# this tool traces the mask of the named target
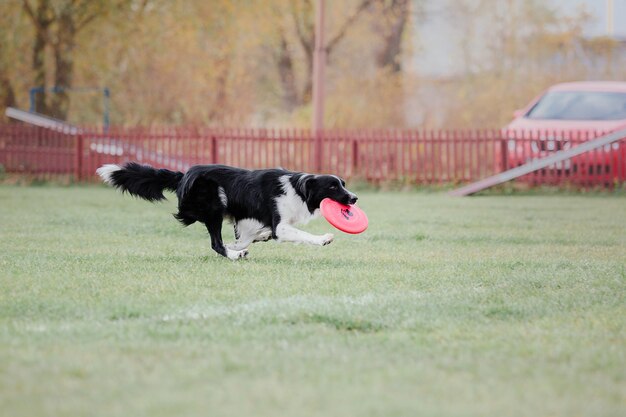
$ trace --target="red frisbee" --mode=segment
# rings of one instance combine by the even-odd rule
[[[321,213],[326,220],[334,227],[346,233],[355,234],[361,233],[367,229],[368,225],[368,219],[365,213],[356,205],[345,205],[328,198],[321,201],[320,208]]]

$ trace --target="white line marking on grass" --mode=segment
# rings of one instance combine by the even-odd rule
[[[393,316],[399,325],[410,323],[413,317],[411,309],[399,313],[396,307],[401,304],[422,299],[428,294],[414,291],[413,292],[395,293],[385,295],[370,293],[359,296],[295,296],[283,298],[266,298],[244,303],[220,305],[197,305],[165,315],[145,316],[141,314],[137,317],[112,320],[105,317],[84,320],[31,322],[16,321],[12,323],[15,329],[30,333],[41,333],[68,332],[83,328],[101,328],[132,323],[146,323],[206,320],[218,318],[229,318],[234,325],[243,325],[270,318],[287,320],[299,314],[312,315],[317,314],[333,316],[360,316],[359,308],[367,308],[369,312],[376,310],[384,314]]]
[[[287,314],[300,313],[335,313],[347,307],[359,306],[359,307],[382,303],[386,304],[390,301],[409,298],[418,299],[423,297],[424,293],[415,292],[387,295],[383,296],[369,293],[364,295],[355,297],[349,296],[334,297],[328,296],[296,296],[278,299],[262,299],[246,303],[224,306],[196,306],[184,311],[162,316],[161,321],[198,320],[229,316],[236,316],[244,319],[250,316],[257,318],[270,314],[274,316],[286,318]]]

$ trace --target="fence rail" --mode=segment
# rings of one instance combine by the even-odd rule
[[[67,175],[78,181],[94,181],[97,167],[107,163],[121,163],[132,160],[158,167],[184,171],[192,165],[218,163],[254,169],[280,166],[291,170],[315,172],[315,137],[310,130],[284,129],[140,128],[112,128],[106,131],[93,128],[81,128],[71,131],[61,131],[19,124],[0,125],[0,163],[7,173],[22,173],[43,178]],[[338,174],[348,179],[359,179],[374,183],[395,181],[411,184],[437,184],[470,182],[501,172],[562,149],[567,149],[606,133],[599,131],[511,131],[494,129],[425,131],[421,130],[328,130],[321,133],[321,171]],[[523,177],[518,180],[536,185],[540,184],[611,187],[626,182],[626,138],[609,146],[595,150]]]

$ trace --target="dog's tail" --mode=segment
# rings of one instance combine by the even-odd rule
[[[110,164],[104,165],[97,169],[96,173],[102,178],[104,182],[114,187],[130,194],[144,199],[153,202],[164,200],[163,190],[176,191],[178,185],[183,177],[183,173],[171,171],[166,169],[157,169],[134,162],[129,162],[121,166]]]

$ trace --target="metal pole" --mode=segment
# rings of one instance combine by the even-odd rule
[[[324,37],[325,7],[325,0],[317,0],[315,35],[315,44],[313,62],[313,113],[312,128],[314,136],[314,166],[316,171],[320,172],[322,168],[322,139],[324,124],[324,73],[326,62],[326,50]]]
[[[35,96],[37,88],[31,88],[29,92],[30,104],[30,106],[29,111],[32,112],[30,113],[35,112]]]
[[[109,116],[110,106],[109,101],[110,103],[110,91],[108,87],[103,88],[103,106],[104,110],[103,119],[103,124],[104,132],[108,132],[108,131],[110,120]]]
[[[35,106],[36,98],[36,94],[45,92],[45,88],[43,87],[34,87],[29,90],[30,105],[30,109],[29,110],[31,113],[36,112],[36,104]]]

